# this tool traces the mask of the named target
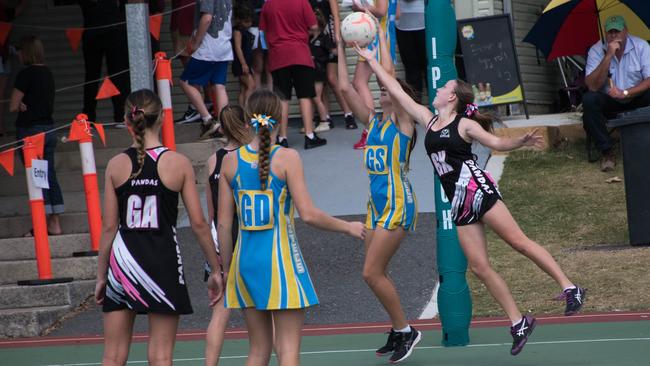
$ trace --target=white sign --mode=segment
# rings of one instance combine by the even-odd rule
[[[48,164],[47,160],[41,160],[33,159],[32,162],[31,174],[32,176],[32,181],[35,187],[45,189],[49,189],[48,176]]]

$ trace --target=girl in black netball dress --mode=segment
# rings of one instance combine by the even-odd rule
[[[502,199],[495,183],[487,173],[479,168],[471,151],[471,141],[476,140],[487,147],[500,151],[509,151],[525,146],[539,145],[543,139],[534,131],[515,138],[498,137],[490,133],[493,116],[481,114],[473,103],[474,96],[470,85],[461,80],[451,80],[443,87],[438,89],[432,106],[439,112],[436,116],[428,108],[413,101],[402,89],[397,81],[378,64],[371,61],[370,65],[380,81],[390,93],[417,122],[426,127],[425,147],[448,198],[452,203],[452,217],[457,227],[458,237],[472,271],[485,285],[512,321],[511,334],[513,338],[512,355],[519,354],[535,326],[535,319],[530,316],[522,316],[506,283],[490,266],[487,253],[487,241],[484,229],[485,223],[513,248],[529,258],[556,281],[562,288],[566,297],[565,315],[572,315],[579,311],[584,302],[585,289],[573,285],[547,250],[527,237],[516,223]],[[356,48],[362,57],[370,56],[371,52]]]
[[[224,157],[232,152],[236,152],[238,148],[250,142],[252,138],[252,134],[246,120],[243,108],[235,105],[227,105],[222,110],[219,117],[224,136],[227,140],[226,145],[218,150],[207,161],[208,172],[211,172],[208,178],[208,188],[206,194],[209,218],[213,225],[217,255],[221,258],[219,250],[219,243],[216,237],[218,197],[219,180],[221,176],[221,167]],[[207,329],[205,353],[205,365],[213,366],[218,364],[219,359],[230,314],[230,309],[225,308],[222,298],[213,308],[211,319]],[[236,215],[232,218],[236,224],[232,226],[232,237],[236,240],[238,236],[239,228]],[[213,270],[206,261],[206,280]],[[219,272],[223,270],[220,265]]]
[[[209,263],[217,269],[218,263],[209,226],[202,213],[192,165],[186,157],[162,146],[158,137],[161,126],[162,106],[159,98],[150,90],[140,90],[128,95],[125,107],[125,121],[134,141],[133,146],[109,160],[105,175],[103,226],[98,262],[97,282],[95,292],[96,302],[103,306],[105,342],[103,364],[124,365],[127,361],[135,315],[139,313],[149,315],[149,332],[148,359],[150,364],[171,365],[173,349],[180,314],[192,314],[176,232],[178,198],[181,194],[193,230]],[[222,280],[220,273],[216,271],[208,280],[211,305],[215,304],[221,296]]]

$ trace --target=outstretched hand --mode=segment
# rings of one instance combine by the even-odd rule
[[[542,147],[544,142],[544,140],[543,136],[537,133],[539,129],[534,129],[536,130],[531,131],[520,137],[521,146],[529,146]]]
[[[355,43],[354,41],[354,48],[358,55],[362,57],[367,60],[374,59],[375,59],[377,51],[377,48],[371,50],[367,48],[361,48],[356,41]]]

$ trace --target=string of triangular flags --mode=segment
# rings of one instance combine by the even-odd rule
[[[90,127],[92,126],[97,132],[104,146],[106,146],[106,140],[104,128],[102,124],[94,122],[89,122],[78,118],[69,124],[70,128],[66,142],[79,141],[93,135]],[[46,133],[50,133],[61,128],[60,127],[55,129],[27,137],[22,140],[24,145],[32,145],[36,150],[36,156],[40,159],[42,159],[44,150],[45,138]],[[0,152],[0,164],[7,172],[10,176],[14,176],[15,151],[22,147],[18,146]]]
[[[79,47],[85,28],[73,27],[75,28],[68,28],[64,30],[70,46],[73,52],[76,53]],[[163,16],[162,14],[157,14],[149,16],[149,29],[152,36],[157,40],[159,40]],[[9,34],[13,27],[13,23],[4,22],[0,22],[0,46],[4,46]]]

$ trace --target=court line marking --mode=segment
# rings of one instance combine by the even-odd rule
[[[537,321],[556,320],[563,320],[562,324],[577,324],[576,320],[583,320],[605,318],[627,318],[640,317],[642,321],[650,318],[650,312],[640,312],[626,313],[622,312],[620,313],[584,314],[579,314],[568,317],[564,316],[536,316]],[[0,340],[0,346],[17,346],[33,344],[41,344],[45,346],[49,343],[56,343],[58,344],[66,342],[72,343],[92,341],[102,341],[105,337],[98,335],[88,335],[90,336],[70,337],[60,337],[28,339]],[[308,336],[310,332],[357,330],[366,330],[385,329],[390,323],[370,323],[368,324],[349,325],[345,324],[330,326],[306,326],[303,330],[303,334]],[[483,319],[473,320],[470,327],[484,325],[499,325],[509,323],[509,320],[505,318],[498,318],[496,319]],[[179,341],[184,341],[183,337],[187,337],[206,336],[206,331],[190,331],[188,332],[178,332],[177,336]],[[431,327],[441,326],[440,321],[427,322],[421,321],[417,321],[412,324],[421,327]],[[226,330],[225,335],[244,335],[248,333],[245,329]],[[148,334],[135,334],[131,337],[133,341],[144,340],[148,339]]]
[[[575,340],[553,341],[539,341],[535,342],[529,341],[526,346],[535,345],[555,345],[587,343],[623,342],[646,341],[650,341],[650,337],[642,337],[638,338],[613,338],[595,339]],[[300,352],[301,355],[312,355],[329,354],[348,353],[375,352],[375,349],[350,349],[346,350],[334,350],[308,351]],[[464,347],[475,348],[500,347],[510,346],[510,343],[488,343],[484,344],[471,344]],[[90,366],[101,365],[101,363],[76,363],[72,364],[47,364],[43,366]],[[174,363],[181,362],[203,361],[206,358],[181,358],[172,360]],[[234,356],[221,356],[220,359],[242,359],[247,357],[247,355],[238,355]],[[440,346],[423,346],[416,349],[442,349],[448,347]],[[134,361],[127,361],[127,364],[147,364],[148,360],[136,360]]]

